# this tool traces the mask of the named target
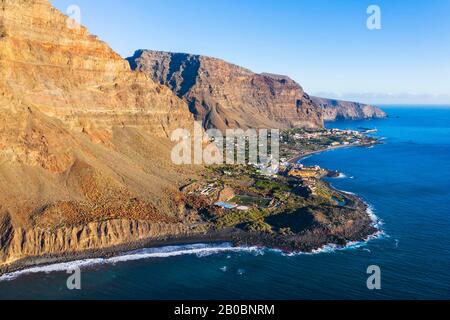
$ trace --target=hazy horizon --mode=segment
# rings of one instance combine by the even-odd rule
[[[328,0],[309,1],[284,0],[275,2],[270,0],[224,1],[194,0],[190,1],[136,0],[126,3],[119,0],[76,0],[51,0],[56,7],[65,13],[71,4],[81,9],[81,23],[107,43],[124,58],[130,56],[138,49],[146,49],[207,55],[225,60],[259,73],[266,72],[287,75],[296,81],[310,94],[328,98],[355,101],[373,104],[416,104],[445,105],[450,104],[450,23],[447,16],[450,11],[450,0],[427,1],[421,0],[412,3],[405,0],[393,1],[381,0],[377,1],[351,0],[344,2]],[[381,30],[371,30],[367,29],[367,8],[374,3],[381,9]]]

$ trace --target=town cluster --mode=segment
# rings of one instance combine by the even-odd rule
[[[289,156],[303,156],[324,150],[347,146],[365,146],[375,143],[376,139],[366,135],[369,129],[359,131],[334,129],[311,130],[305,129],[295,129],[281,135],[281,147],[285,154],[276,165],[273,161],[244,165],[227,165],[214,167],[211,171],[211,175],[206,179],[207,183],[193,183],[186,190],[191,197],[204,199],[203,208],[207,208],[208,214],[216,219],[222,219],[230,224],[250,220],[261,221],[261,217],[283,209],[299,199],[313,199],[314,197],[329,198],[330,193],[321,180],[324,176],[334,177],[339,176],[338,172],[324,169],[319,166],[305,166]],[[268,159],[273,160],[270,153]]]

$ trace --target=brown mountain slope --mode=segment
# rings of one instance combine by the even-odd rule
[[[185,232],[184,215],[177,186],[183,179],[194,173],[193,169],[172,165],[170,158],[171,144],[167,137],[175,127],[191,128],[193,119],[186,104],[166,87],[155,83],[144,75],[130,71],[128,64],[105,44],[89,34],[84,27],[72,29],[68,27],[66,17],[50,5],[47,0],[0,0],[0,266],[27,257],[48,254],[57,254],[108,247],[141,239]]]
[[[317,97],[311,97],[312,101],[316,104],[322,107],[324,111],[324,120],[328,121],[332,121],[340,119],[356,120],[360,119],[386,118],[387,114],[382,110],[375,106],[354,102],[345,101],[332,99],[321,98]]]
[[[302,127],[322,127],[323,123],[321,109],[314,104],[300,86],[288,77],[268,74],[257,74],[243,68],[218,59],[203,56],[155,51],[138,50],[133,57],[127,58],[132,68],[143,72],[151,76],[157,82],[168,85],[176,94],[188,103],[191,111],[198,120],[202,120],[205,128],[218,128],[222,130],[228,128],[279,128]]]

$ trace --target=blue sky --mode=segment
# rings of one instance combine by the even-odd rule
[[[288,75],[302,85],[308,93],[372,103],[419,103],[450,104],[450,0],[248,0],[51,0],[53,4],[65,13],[70,5],[78,5],[81,10],[81,22],[124,57],[130,56],[135,50],[140,48],[201,54],[220,58],[246,67],[256,72],[268,72]],[[381,30],[369,30],[366,26],[368,5],[377,4],[381,10]]]

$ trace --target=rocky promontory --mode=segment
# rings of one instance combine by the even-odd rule
[[[362,103],[330,99],[315,97],[311,97],[312,101],[317,105],[323,108],[324,121],[347,120],[374,119],[379,119],[386,118],[387,114],[383,110],[378,107]]]

